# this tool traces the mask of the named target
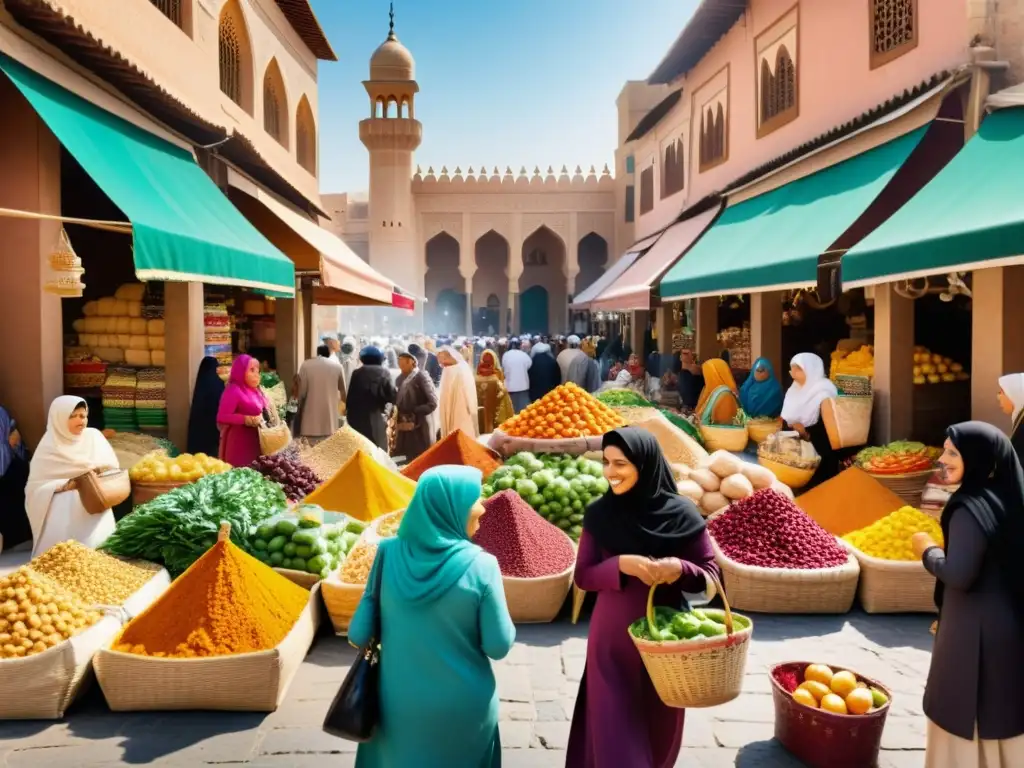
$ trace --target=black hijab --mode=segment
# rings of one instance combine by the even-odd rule
[[[963,457],[964,473],[960,488],[952,495],[942,513],[940,523],[947,549],[949,545],[950,523],[956,509],[967,509],[990,542],[990,556],[994,558],[1020,609],[1024,611],[1024,569],[1020,568],[1017,552],[1024,541],[1024,473],[1010,441],[1001,430],[985,422],[970,421],[949,427],[946,434]],[[935,604],[941,608],[944,589],[941,579],[936,581]]]
[[[605,433],[601,447],[617,446],[638,469],[639,477],[634,487],[622,495],[616,495],[610,491],[587,508],[583,526],[604,550],[615,555],[630,554],[660,558],[676,555],[682,543],[705,530],[705,521],[692,501],[679,495],[673,475],[657,441],[652,434],[643,429],[628,427]]]
[[[203,453],[216,458],[219,451],[220,433],[217,423],[217,413],[225,385],[217,373],[218,363],[216,357],[208,356],[203,358],[198,371],[190,410],[186,451],[191,454]]]

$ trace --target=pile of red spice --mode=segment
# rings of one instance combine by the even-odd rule
[[[432,446],[413,461],[400,470],[401,474],[415,481],[427,470],[440,465],[454,465],[471,466],[481,470],[485,478],[502,465],[499,455],[484,446],[457,428],[445,438]]]
[[[838,567],[846,563],[849,555],[831,534],[826,531],[784,495],[772,489],[763,489],[744,499],[734,502],[720,515],[708,523],[708,531],[726,557],[744,565],[784,569],[817,569]]]
[[[791,694],[799,687],[799,682],[796,674],[791,668],[785,667],[778,667],[772,673],[774,678],[787,693]]]
[[[507,490],[496,494],[483,503],[487,511],[480,519],[480,528],[472,540],[495,557],[503,575],[520,578],[535,578],[562,573],[572,565],[575,559],[575,549],[564,532],[542,518],[515,491]]]

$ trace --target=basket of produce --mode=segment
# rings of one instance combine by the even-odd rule
[[[85,687],[94,653],[111,642],[121,629],[120,617],[143,610],[171,583],[166,571],[150,563],[126,562],[91,549],[77,542],[67,541],[55,545],[18,570],[0,578],[0,591],[14,590],[14,596],[4,607],[15,608],[5,618],[7,641],[0,646],[0,684],[6,692],[17,692],[0,700],[0,719],[59,719]],[[41,617],[37,626],[32,617]]]
[[[867,448],[859,452],[854,459],[854,463],[899,496],[909,505],[916,508],[920,506],[923,491],[935,469],[935,461],[941,453],[941,449],[929,447],[920,442],[897,441],[884,446]]]
[[[740,459],[727,451],[715,451],[695,469],[675,467],[680,476],[677,482],[677,489],[680,494],[690,499],[697,505],[704,516],[720,511],[734,501],[746,498],[759,489],[772,487],[779,482],[768,470]]]
[[[841,667],[803,662],[786,662],[772,666],[770,673],[773,700],[775,711],[775,738],[808,768],[863,768],[877,765],[886,718],[890,708],[891,692],[879,683],[855,672]]]
[[[753,625],[749,618],[733,613],[725,593],[712,575],[723,601],[725,610],[705,609],[683,612],[652,604],[656,586],[652,586],[648,596],[647,615],[630,625],[629,632],[660,698],[666,706],[677,708],[709,707],[723,704],[738,697],[741,691]]]
[[[153,452],[145,456],[129,470],[129,476],[132,482],[132,501],[135,506],[141,505],[169,491],[192,482],[208,475],[224,473],[232,469],[230,464],[204,454],[182,454],[172,457],[160,452]]]
[[[530,452],[521,452],[510,457],[504,465],[485,478],[482,493],[485,499],[503,490],[513,490],[542,517],[567,533],[574,542],[580,538],[585,507],[609,490],[600,462],[590,458],[565,454],[534,454]]]
[[[871,394],[864,396],[854,396],[843,394],[838,397],[826,399],[822,404],[821,415],[832,449],[837,450],[865,445],[867,443],[871,425],[873,398]]]
[[[235,546],[229,539],[229,523],[223,523],[216,543],[142,613],[130,621],[109,648],[100,649],[93,660],[97,678],[109,707],[115,711],[220,710],[270,712],[280,705],[314,638],[319,619],[319,589],[304,590]]]
[[[926,570],[921,560],[913,551],[910,538],[917,532],[926,532],[941,546],[944,539],[938,522],[927,514],[911,507],[903,507],[862,529],[846,534],[842,539],[859,561],[861,573],[857,596],[866,613],[933,613],[937,610],[934,600],[935,577]]]
[[[322,582],[321,588],[326,608],[336,633],[340,635],[346,635],[351,621],[365,592],[366,586],[378,548],[379,538],[373,528],[368,528],[354,546],[340,569]]]
[[[740,452],[746,449],[749,439],[746,423],[746,418],[740,406],[736,394],[728,386],[719,386],[711,394],[700,415],[700,430],[706,447],[709,451],[724,450],[732,452]],[[729,414],[733,417],[728,422],[721,418],[725,414]]]
[[[257,458],[249,467],[281,485],[288,500],[296,502],[305,498],[315,490],[324,481],[314,471],[295,459],[290,457],[283,453],[279,453],[272,455],[264,455]]]
[[[849,611],[855,598],[860,570],[857,559],[842,546],[836,538],[824,530],[785,496],[772,489],[764,489],[708,518],[708,527],[717,561],[723,573],[725,591],[733,607],[763,613],[816,614],[842,614]]]
[[[870,376],[866,376],[845,374],[837,374],[834,378],[834,382],[839,392],[843,395],[854,397],[871,397],[873,393],[872,380]]]
[[[810,442],[800,439],[798,433],[787,431],[773,434],[760,444],[757,449],[758,463],[773,472],[779,481],[791,488],[798,489],[808,484],[813,477],[820,463],[820,457]]]
[[[624,426],[625,422],[613,409],[570,381],[556,388],[505,422],[491,436],[488,445],[504,457],[523,451],[570,453],[578,455],[591,450],[600,450],[602,437],[608,431]]]
[[[747,424],[749,439],[759,444],[763,442],[769,437],[782,429],[783,423],[781,418],[775,419],[768,417],[756,417],[748,419]]]
[[[480,520],[480,527],[472,540],[497,559],[502,576],[506,600],[511,618],[515,623],[545,623],[553,621],[558,615],[571,589],[576,557],[575,545],[564,531],[543,519],[515,491],[505,490],[487,499],[484,504],[487,511]]]

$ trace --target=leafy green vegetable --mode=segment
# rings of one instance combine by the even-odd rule
[[[611,407],[653,407],[654,404],[635,392],[628,390],[610,390],[596,395],[598,400]]]
[[[665,409],[660,409],[660,411],[672,424],[685,432],[690,437],[696,441],[703,447],[704,441],[699,429],[695,427],[688,420],[669,410]]]
[[[239,468],[222,474],[208,475],[194,482],[174,489],[138,507],[118,523],[115,530],[102,546],[103,551],[124,557],[138,558],[165,565],[172,576],[177,577],[206,551],[205,543],[216,537],[221,523],[225,521],[231,524],[231,539],[242,548],[252,552],[248,539],[257,527],[281,511],[287,505],[282,487],[249,468]]]

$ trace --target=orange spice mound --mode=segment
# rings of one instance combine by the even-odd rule
[[[435,444],[400,471],[402,475],[416,481],[428,469],[442,465],[456,465],[471,466],[481,470],[485,478],[501,466],[502,462],[495,452],[487,448],[457,428],[441,441]]]
[[[834,535],[841,536],[866,527],[904,506],[905,502],[897,495],[861,469],[851,467],[797,498],[795,503],[825,530]]]
[[[570,382],[556,388],[501,425],[500,429],[510,436],[530,438],[556,439],[599,436],[626,424],[619,414],[575,384]]]
[[[156,602],[127,625],[113,647],[116,651],[158,657],[187,658],[220,656],[267,650],[279,644],[293,627],[309,600],[308,592],[226,540],[217,543],[179,577]]]

